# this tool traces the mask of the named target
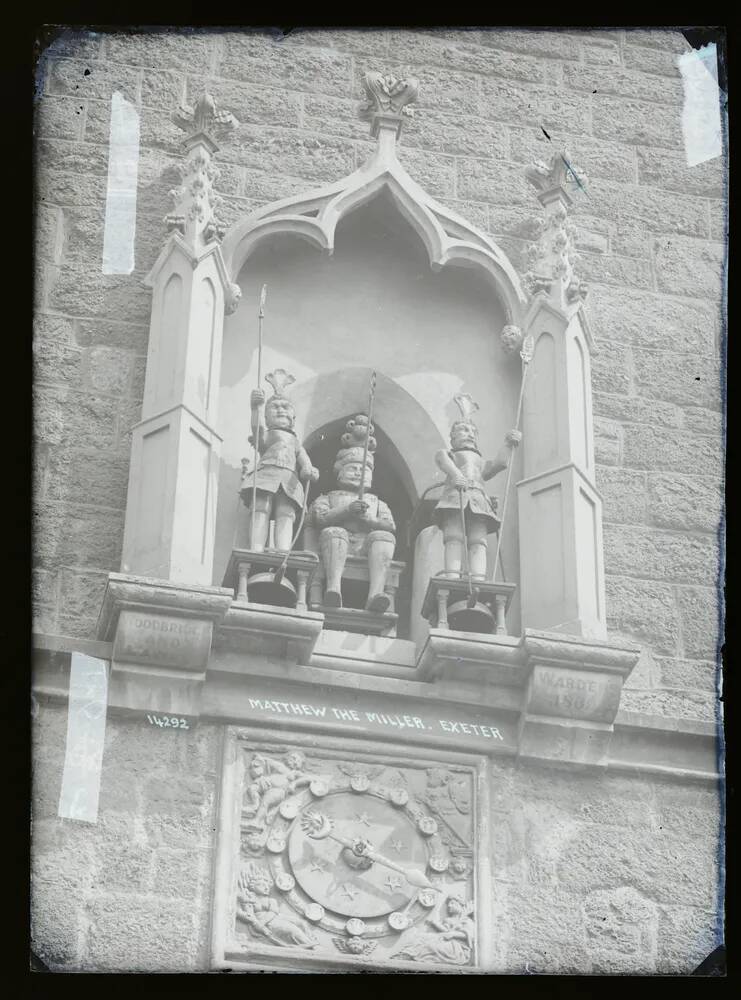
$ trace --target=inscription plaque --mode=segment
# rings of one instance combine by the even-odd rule
[[[604,673],[582,671],[536,664],[531,675],[528,713],[598,722],[609,723],[613,721],[619,704],[622,682],[618,676]]]
[[[211,641],[212,623],[208,621],[160,614],[149,614],[136,611],[123,610],[120,614],[113,650],[113,660],[119,662],[170,667],[194,671],[206,671]]]
[[[450,748],[491,754],[514,748],[517,742],[517,720],[513,714],[488,708],[445,702],[337,687],[319,691],[316,686],[270,678],[251,677],[249,686],[229,693],[230,709],[243,720],[274,728],[290,728],[295,730],[318,729],[379,739],[397,739],[407,743],[444,745]],[[218,704],[222,697],[213,689],[205,695],[204,712],[208,712],[211,698]]]

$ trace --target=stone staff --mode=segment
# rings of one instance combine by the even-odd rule
[[[374,370],[371,376],[369,392],[368,413],[368,424],[364,447],[363,460],[363,470],[365,470],[368,456],[368,451],[371,434],[372,421],[374,398],[376,382],[376,373]],[[358,494],[358,500],[363,501],[365,489],[365,474],[361,478]]]
[[[526,378],[528,367],[534,355],[534,337],[529,335],[524,339],[520,353],[522,364],[522,372],[521,383],[516,414],[515,430],[519,431],[523,403]],[[497,568],[500,564],[500,551],[511,479],[513,462],[511,460],[508,464],[502,503],[502,509],[499,529],[497,533],[497,541],[494,559],[493,581],[496,581]]]
[[[250,546],[254,548],[256,502],[257,494],[257,469],[259,457],[258,453],[259,437],[259,417],[255,411],[253,423],[254,464],[253,475],[251,521],[250,540]],[[258,317],[258,363],[257,388],[259,391],[261,384],[261,379],[263,332],[263,324],[267,285],[263,284],[260,295]]]

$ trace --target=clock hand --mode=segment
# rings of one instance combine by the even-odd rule
[[[351,839],[343,837],[334,832],[332,820],[327,816],[321,813],[306,813],[302,818],[302,827],[312,839],[320,839],[329,838],[351,850],[357,855],[365,857],[372,861],[377,862],[403,875],[410,885],[420,888],[436,888],[423,873],[416,869],[404,867],[380,854],[366,841],[361,838]]]
[[[372,848],[363,852],[368,858],[402,874],[410,884],[418,888],[435,888],[433,885],[421,871],[411,868],[406,868],[380,854]]]

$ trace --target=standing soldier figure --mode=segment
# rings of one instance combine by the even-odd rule
[[[291,547],[296,516],[303,509],[305,483],[319,479],[319,471],[312,466],[309,456],[296,437],[294,407],[284,394],[285,388],[296,379],[282,368],[265,377],[273,388],[274,394],[265,404],[265,426],[259,419],[259,409],[265,401],[265,392],[258,388],[251,393],[253,425],[258,424],[257,451],[260,457],[257,465],[254,522],[254,538],[249,539],[252,551],[263,551],[267,542],[270,519],[275,520],[275,548],[287,552]],[[246,507],[251,509],[254,487],[251,473],[243,474],[240,494]]]
[[[435,509],[434,520],[443,530],[445,576],[460,578],[463,567],[463,545],[467,544],[469,572],[474,579],[486,580],[488,534],[498,531],[499,525],[495,507],[485,491],[484,483],[508,467],[513,449],[519,445],[522,436],[518,430],[512,430],[507,433],[504,444],[494,460],[484,461],[478,447],[478,431],[471,418],[478,407],[469,394],[461,394],[454,397],[463,419],[453,423],[450,434],[451,449],[438,451],[434,459],[448,479]],[[462,530],[465,520],[465,538]]]

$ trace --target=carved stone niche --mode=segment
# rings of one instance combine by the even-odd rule
[[[475,971],[484,965],[486,944],[481,922],[486,903],[484,831],[487,804],[481,799],[483,759],[456,754],[447,761],[364,743],[362,750],[350,741],[293,738],[291,743],[263,739],[257,732],[235,728],[228,730],[224,759],[213,921],[213,963],[215,967],[304,971],[358,971],[364,967],[418,971]]]

